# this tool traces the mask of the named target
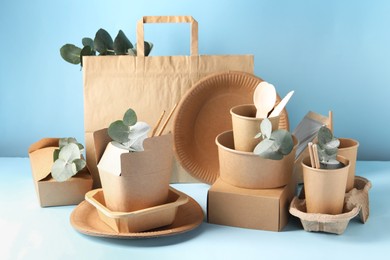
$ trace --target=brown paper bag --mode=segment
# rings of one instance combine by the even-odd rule
[[[198,55],[198,22],[189,16],[145,16],[137,23],[137,42],[138,56],[84,56],[83,61],[84,93],[84,112],[86,155],[87,163],[94,179],[94,187],[100,187],[100,181],[97,169],[97,163],[94,155],[93,132],[100,129],[108,127],[110,123],[121,118],[126,110],[131,107],[137,112],[138,118],[152,126],[156,123],[163,110],[170,111],[192,85],[203,77],[212,73],[221,72],[232,70],[253,73],[254,60],[252,55]],[[191,33],[190,56],[144,56],[144,23],[191,23]],[[171,182],[191,182],[196,180],[186,173],[175,160]],[[165,129],[165,134],[172,129],[172,119]]]

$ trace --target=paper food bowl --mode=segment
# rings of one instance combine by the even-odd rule
[[[85,195],[85,199],[96,208],[100,219],[118,233],[125,232],[141,232],[172,224],[175,218],[178,207],[188,202],[188,196],[183,193],[178,191],[173,188],[170,188],[167,202],[164,204],[144,209],[130,212],[117,212],[109,210],[105,205],[103,189],[96,189],[89,192]]]
[[[234,186],[249,189],[268,189],[280,187],[287,185],[290,181],[292,177],[293,171],[295,151],[297,146],[297,141],[294,137],[294,147],[290,154],[289,154],[280,160],[265,159],[251,152],[238,151],[234,149],[233,131],[226,131],[217,136],[215,141],[218,147],[220,174],[220,178],[224,181]]]

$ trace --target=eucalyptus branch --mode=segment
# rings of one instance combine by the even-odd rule
[[[120,29],[114,41],[108,32],[103,29],[99,29],[96,34],[94,39],[86,37],[82,39],[83,48],[78,47],[72,44],[66,44],[61,47],[60,52],[61,55],[64,60],[72,64],[81,64],[81,68],[83,66],[82,61],[82,56],[95,56],[97,52],[100,55],[124,55],[137,56],[137,50],[123,32]],[[145,56],[149,55],[153,47],[153,44],[145,41],[144,43],[145,49]]]

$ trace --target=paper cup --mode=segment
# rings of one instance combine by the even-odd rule
[[[302,161],[304,184],[304,188],[306,203],[307,213],[336,214],[341,214],[343,210],[344,200],[349,168],[350,167],[348,159],[341,156],[337,156],[338,160],[346,165],[345,167],[338,169],[317,169],[311,167],[310,157],[306,157]]]
[[[359,144],[356,140],[347,138],[339,138],[340,142],[338,153],[340,155],[347,158],[349,161],[350,167],[349,169],[347,183],[346,188],[346,192],[349,192],[353,187],[354,189],[355,172],[357,156]]]
[[[260,124],[265,119],[261,118],[256,118],[256,107],[252,104],[245,105],[241,105],[233,107],[230,111],[232,116],[232,120],[234,139],[234,149],[239,151],[252,152],[256,146],[261,140],[261,138],[256,139],[254,138],[260,131]],[[272,130],[278,129],[280,116],[269,118],[272,125]]]

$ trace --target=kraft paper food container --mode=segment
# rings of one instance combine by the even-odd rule
[[[233,107],[230,111],[232,118],[232,123],[234,138],[234,144],[235,150],[250,152],[252,152],[256,146],[261,140],[261,138],[254,138],[260,131],[260,125],[264,118],[256,118],[256,109],[255,105],[251,104],[246,104]],[[268,118],[271,122],[273,131],[278,129],[280,116]]]
[[[104,194],[105,202],[108,208],[113,211],[128,212],[148,208],[165,203],[168,195],[170,179],[172,171],[173,158],[172,143],[172,134],[169,134],[145,139],[144,144],[144,151],[131,153],[127,151],[120,155],[115,149],[120,149],[110,145],[111,138],[108,136],[107,129],[103,129],[98,131],[94,132],[94,141],[99,173]],[[121,171],[119,176],[112,174],[119,170]],[[113,154],[109,151],[114,148]]]
[[[294,147],[290,154],[286,156],[281,160],[277,160],[265,159],[251,152],[245,152],[234,150],[233,131],[227,131],[217,136],[216,142],[218,149],[220,172],[220,178],[224,181],[232,185],[243,188],[252,189],[267,189],[280,187],[284,186],[290,182],[293,172],[295,150],[297,146],[297,141],[294,137]]]
[[[58,149],[59,143],[59,138],[44,138],[31,145],[28,150],[34,183],[39,202],[41,207],[53,206],[72,205],[78,204],[84,200],[85,193],[91,190],[93,181],[87,166],[81,171],[67,181],[61,182],[56,181],[51,175],[51,168],[53,164],[53,153],[55,149]]]
[[[288,212],[290,203],[295,193],[295,181],[292,181],[283,187],[272,189],[250,189],[240,188],[229,184],[218,178],[208,191],[207,204],[207,218],[209,223],[246,228],[271,231],[281,231],[288,222],[289,216]]]
[[[304,190],[306,198],[307,213],[338,214],[342,213],[344,202],[346,185],[348,176],[349,166],[349,161],[345,157],[337,156],[337,160],[343,163],[345,166],[339,169],[319,169],[311,167],[310,158],[309,156],[302,160],[304,186]]]
[[[85,199],[96,208],[100,219],[118,233],[139,232],[153,229],[172,224],[175,218],[178,207],[188,202],[188,196],[183,193],[178,191],[173,188],[170,188],[167,200],[161,205],[130,212],[120,212],[112,211],[106,207],[105,202],[103,189],[96,189],[89,192],[85,195]]]
[[[338,155],[345,157],[349,160],[350,167],[349,168],[348,176],[346,188],[346,192],[349,192],[354,186],[355,176],[355,172],[357,156],[359,144],[359,142],[353,139],[347,138],[338,138],[340,142],[340,145],[338,151]]]

